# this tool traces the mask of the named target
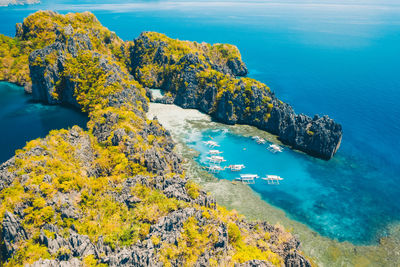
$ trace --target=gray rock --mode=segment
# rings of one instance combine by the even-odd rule
[[[265,261],[259,260],[252,260],[240,264],[236,264],[233,266],[238,267],[270,267],[275,266],[270,263]]]
[[[6,211],[4,215],[2,226],[2,237],[4,244],[4,250],[2,250],[3,255],[5,259],[8,259],[13,254],[16,249],[15,245],[14,244],[19,241],[27,239],[28,237],[24,229],[21,225],[19,221],[13,214],[8,211]]]
[[[32,267],[79,267],[83,266],[83,263],[77,258],[71,258],[71,259],[67,261],[57,260],[59,259],[54,260],[44,259],[46,260],[41,259],[37,261],[32,264],[28,264],[27,266]]]
[[[9,169],[9,167],[14,166],[15,162],[15,157],[12,157],[12,158],[5,162],[0,165],[0,190],[2,190],[10,185],[16,179],[17,175],[15,172],[11,172],[7,169]]]
[[[288,267],[311,267],[311,265],[308,260],[305,259],[304,256],[303,256],[296,252],[294,252],[288,254],[285,259],[285,266]]]
[[[251,88],[246,88],[246,84],[241,80],[235,80],[235,86],[238,90],[234,93],[227,90],[217,99],[217,88],[218,78],[211,76],[205,81],[198,77],[199,72],[205,69],[211,69],[230,76],[243,76],[247,74],[247,69],[242,61],[238,58],[228,59],[225,65],[213,62],[206,58],[204,63],[197,54],[189,53],[184,55],[176,62],[165,55],[167,43],[160,41],[151,41],[145,34],[141,34],[135,41],[135,45],[131,49],[131,65],[133,75],[140,80],[141,76],[140,69],[147,65],[150,57],[150,63],[177,66],[178,71],[174,72],[168,71],[158,73],[152,77],[154,87],[163,89],[172,93],[172,97],[166,96],[156,101],[162,103],[173,103],[185,108],[194,108],[211,115],[216,120],[229,124],[248,124],[277,135],[284,144],[305,152],[313,156],[328,160],[333,157],[340,145],[342,136],[342,126],[326,116],[321,118],[317,116],[313,118],[302,114],[296,114],[291,106],[278,100],[275,95],[265,87],[252,86]],[[272,104],[272,108],[267,105]]]

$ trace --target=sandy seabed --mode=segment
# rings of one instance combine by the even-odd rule
[[[280,224],[299,237],[301,244],[301,249],[317,266],[400,266],[400,225],[393,225],[388,237],[380,239],[380,245],[370,246],[357,246],[347,242],[339,242],[320,235],[305,225],[289,218],[284,211],[267,203],[255,192],[249,186],[241,184],[233,184],[227,180],[219,179],[204,170],[195,160],[198,152],[190,148],[185,143],[199,136],[204,129],[227,129],[233,133],[244,136],[257,135],[274,142],[278,142],[275,136],[250,126],[242,125],[231,126],[213,122],[209,116],[194,109],[184,109],[175,105],[170,105],[155,103],[151,103],[147,115],[149,119],[156,117],[159,121],[171,134],[177,145],[176,152],[184,156],[187,176],[202,185],[204,189],[212,194],[219,204],[231,209],[235,209],[251,220],[264,220],[272,224]]]

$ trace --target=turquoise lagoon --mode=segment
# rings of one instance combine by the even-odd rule
[[[191,137],[188,142],[189,146],[200,152],[197,161],[204,166],[209,166],[208,153],[210,149],[204,142],[210,140],[216,141],[221,147],[213,148],[224,152],[220,154],[227,160],[219,165],[228,166],[232,164],[243,164],[247,167],[239,172],[233,172],[228,169],[213,175],[219,178],[233,181],[242,174],[257,174],[260,178],[268,175],[279,175],[285,179],[278,185],[270,185],[262,179],[256,179],[255,184],[248,185],[267,202],[284,210],[291,218],[304,223],[322,235],[341,241],[350,241],[355,244],[361,244],[374,243],[385,234],[385,226],[394,220],[393,211],[398,211],[398,202],[388,202],[388,197],[395,198],[398,185],[391,181],[383,179],[379,169],[371,169],[367,164],[339,155],[329,162],[313,158],[285,147],[282,153],[272,153],[267,149],[271,141],[263,145],[256,142],[251,137],[241,136],[224,129],[222,130],[205,130],[195,137]],[[389,192],[388,188],[394,191]]]
[[[281,99],[292,104],[297,112],[309,114],[327,114],[343,125],[344,135],[341,148],[335,157],[328,162],[312,158],[286,148],[282,154],[271,154],[262,146],[254,143],[251,139],[227,133],[205,131],[200,139],[189,144],[202,152],[198,162],[202,163],[206,148],[200,143],[210,135],[220,142],[225,156],[229,161],[246,164],[245,172],[254,172],[260,174],[277,174],[285,178],[281,185],[272,187],[260,182],[251,187],[267,202],[282,209],[292,218],[306,224],[323,236],[342,241],[346,240],[356,244],[374,244],[387,233],[387,226],[400,221],[400,88],[400,5],[398,1],[358,0],[340,1],[314,0],[286,1],[161,1],[104,1],[54,1],[44,0],[37,5],[0,8],[0,33],[14,35],[14,24],[36,10],[50,9],[65,13],[71,11],[79,12],[88,10],[93,12],[101,22],[126,40],[131,40],[143,31],[159,31],[175,38],[214,43],[219,42],[233,43],[238,46],[250,71],[249,76],[258,79],[271,87]],[[220,173],[219,178],[232,179],[234,175]]]

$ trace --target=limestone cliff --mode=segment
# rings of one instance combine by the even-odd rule
[[[145,86],[160,88],[169,92],[162,101],[166,103],[174,103],[185,108],[195,108],[210,115],[215,119],[230,124],[240,123],[255,126],[278,136],[283,143],[314,156],[325,159],[329,159],[333,157],[340,145],[342,134],[342,127],[327,116],[320,117],[316,115],[312,118],[303,114],[296,114],[290,105],[279,100],[273,92],[264,84],[249,78],[237,78],[247,74],[247,69],[241,59],[238,49],[232,45],[222,44],[211,45],[185,41],[173,40],[161,34],[150,32],[145,32],[138,37],[131,49],[131,64],[132,72],[136,79]]]
[[[272,266],[310,266],[309,261],[299,252],[299,241],[280,226],[272,226],[265,222],[250,222],[234,211],[229,211],[216,204],[212,197],[186,178],[181,159],[174,151],[174,143],[169,134],[156,119],[151,120],[144,115],[148,104],[147,91],[129,74],[124,57],[130,44],[125,44],[115,35],[102,26],[92,14],[88,13],[60,15],[53,12],[37,12],[29,17],[19,26],[18,41],[24,47],[35,47],[27,58],[20,60],[29,64],[29,77],[32,83],[33,98],[48,104],[71,104],[87,112],[90,118],[87,131],[75,126],[71,129],[51,131],[45,138],[31,141],[12,158],[0,166],[0,264],[6,266],[217,266]],[[222,71],[236,75],[245,74],[244,65],[236,59],[221,59],[213,64]],[[5,68],[6,77],[15,77],[6,72],[13,69]]]

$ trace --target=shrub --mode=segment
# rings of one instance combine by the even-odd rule
[[[199,186],[195,183],[191,181],[188,181],[185,186],[186,189],[188,194],[192,199],[196,199],[200,194],[199,191],[200,191]]]
[[[237,243],[241,238],[241,232],[239,228],[235,223],[231,222],[229,223],[228,224],[228,232],[229,242],[232,243]]]

